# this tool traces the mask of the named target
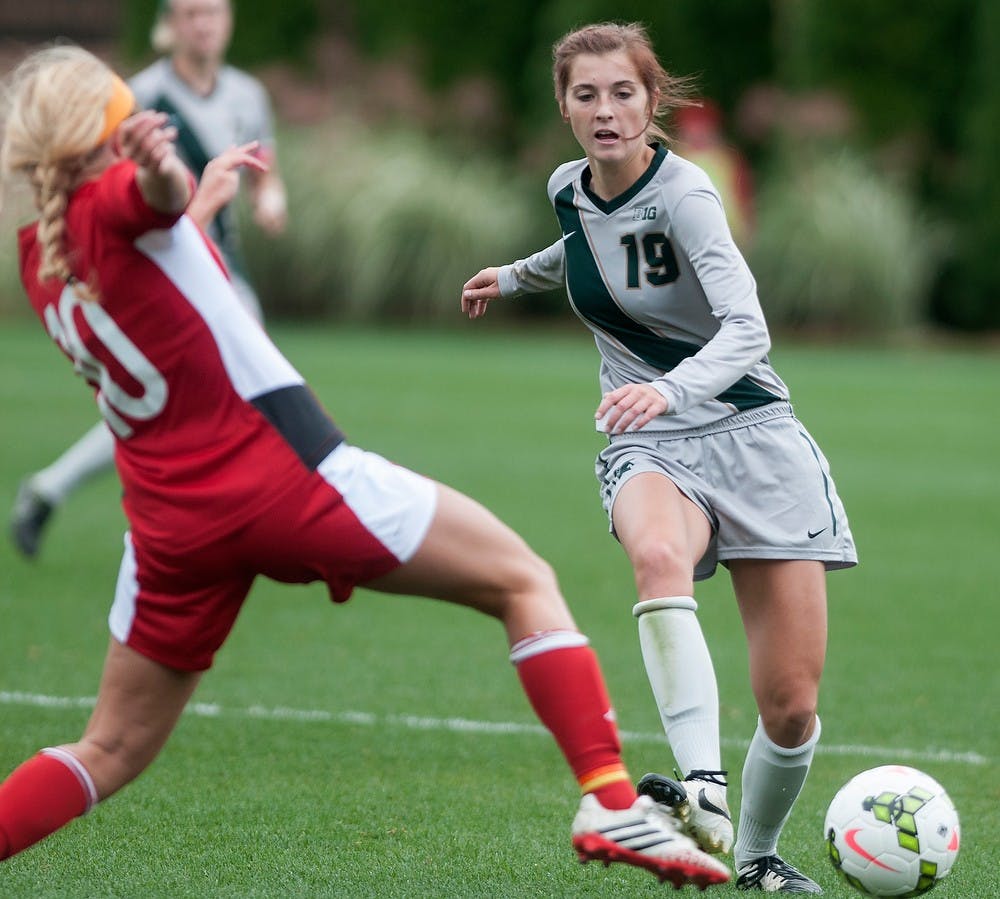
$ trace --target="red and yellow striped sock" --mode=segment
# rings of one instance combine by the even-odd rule
[[[518,642],[511,650],[511,660],[516,666],[521,683],[538,717],[554,736],[584,793],[593,793],[606,809],[628,808],[636,800],[636,794],[621,757],[621,749],[612,708],[598,661],[586,638],[576,631],[548,631],[532,635]]]

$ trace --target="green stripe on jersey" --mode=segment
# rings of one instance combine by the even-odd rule
[[[172,116],[171,122],[177,130],[177,144],[182,158],[199,182],[206,167],[210,161],[210,157],[191,124],[185,119],[181,112],[166,94],[160,93],[150,108]],[[223,253],[227,264],[230,269],[246,279],[247,273],[238,245],[232,233],[235,227],[232,211],[229,205],[220,208],[212,221],[216,230],[213,236]]]
[[[610,294],[587,240],[579,210],[574,203],[574,187],[571,182],[555,196],[554,206],[564,237],[567,282],[573,304],[579,315],[613,337],[650,366],[668,372],[685,359],[691,357],[702,348],[696,344],[658,335],[625,313]],[[717,396],[718,400],[733,405],[739,410],[754,408],[774,401],[778,397],[744,376]]]

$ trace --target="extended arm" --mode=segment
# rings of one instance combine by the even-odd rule
[[[177,133],[175,128],[167,126],[167,117],[163,112],[143,111],[131,117],[121,124],[117,133],[117,147],[120,155],[137,163],[136,182],[145,202],[155,211],[165,213],[177,213],[185,209],[191,197],[193,186],[192,176],[176,154],[174,143]]]
[[[232,147],[215,157],[206,165],[196,191],[188,209],[188,213],[200,227],[206,230],[219,211],[234,199],[239,189],[240,179],[239,170],[244,167],[254,172],[261,173],[266,172],[266,163],[259,157],[257,141],[239,146]]]
[[[510,297],[557,288],[563,285],[565,276],[565,260],[562,239],[547,248],[508,265],[483,269],[463,285],[461,309],[474,319],[484,315],[489,301],[501,297]]]

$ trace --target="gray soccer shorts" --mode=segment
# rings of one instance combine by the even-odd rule
[[[777,402],[739,413],[706,426],[685,430],[628,433],[611,437],[608,447],[598,454],[595,465],[602,501],[614,534],[613,507],[619,491],[633,476],[648,472],[663,474],[703,511],[712,526],[713,535],[707,551],[694,570],[696,581],[713,576],[718,563],[734,559],[801,559],[822,561],[828,571],[857,565],[857,553],[842,503],[837,493],[826,458],[786,402]]]

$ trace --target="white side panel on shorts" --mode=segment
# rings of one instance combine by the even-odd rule
[[[402,562],[408,561],[423,542],[436,511],[437,491],[434,482],[403,467],[391,463],[379,455],[342,443],[321,462],[317,469],[318,473],[337,490],[360,521],[380,542]]]
[[[136,610],[136,599],[139,589],[136,575],[137,569],[133,545],[130,534],[126,533],[124,540],[125,548],[120,566],[113,604],[109,616],[109,626],[112,636],[121,643],[126,643],[130,634]]]

